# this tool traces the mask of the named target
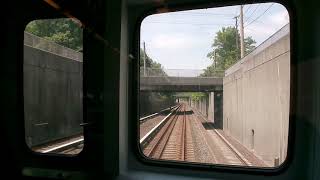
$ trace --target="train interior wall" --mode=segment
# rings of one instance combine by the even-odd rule
[[[289,9],[291,20],[290,28],[291,34],[290,38],[294,37],[291,43],[294,50],[291,56],[291,65],[295,70],[290,69],[293,79],[289,82],[294,83],[294,87],[290,87],[290,91],[295,93],[290,95],[295,97],[290,103],[290,120],[291,126],[289,127],[292,133],[289,138],[289,150],[288,161],[284,164],[290,164],[279,174],[271,176],[265,176],[249,174],[228,173],[221,171],[201,172],[196,169],[190,170],[185,170],[178,167],[177,168],[161,167],[153,168],[143,163],[139,163],[133,150],[130,150],[130,146],[135,140],[123,137],[119,148],[128,153],[124,153],[128,159],[121,156],[121,161],[125,168],[120,169],[123,179],[131,175],[136,179],[140,178],[165,179],[163,178],[182,179],[237,179],[241,178],[250,179],[297,179],[302,178],[307,179],[311,179],[320,175],[317,171],[311,169],[319,169],[319,163],[312,163],[314,158],[320,157],[312,148],[314,143],[319,141],[319,134],[314,130],[317,117],[311,114],[303,113],[303,111],[311,111],[311,104],[317,101],[309,97],[317,91],[311,91],[312,82],[317,83],[314,75],[308,82],[303,80],[309,78],[313,71],[307,71],[307,67],[312,67],[313,70],[320,67],[316,60],[320,58],[317,50],[308,43],[315,42],[315,38],[309,33],[300,33],[310,29],[313,33],[317,32],[314,28],[310,19],[316,20],[315,12],[303,8],[302,2],[294,2],[290,1],[289,6],[294,7],[301,7],[300,11],[296,9],[294,13]],[[136,30],[135,24],[129,22],[134,22],[139,20],[139,10],[143,11],[143,5],[132,1],[124,9],[128,8],[128,15],[125,10],[122,19],[125,25],[128,21],[130,27],[124,26],[127,37],[122,39],[122,46],[125,47],[123,52],[133,53],[135,45],[134,40]],[[125,116],[121,121],[123,126],[129,128],[129,138],[132,134],[130,127],[132,126],[130,117],[128,117],[129,123],[126,124]],[[121,67],[123,71],[130,66],[126,66],[127,59],[123,58]],[[152,3],[147,3],[151,9],[157,5]],[[305,62],[304,68],[300,67],[301,62]],[[307,7],[314,10],[312,3]],[[296,87],[301,87],[297,91],[293,91]],[[297,101],[306,103],[297,105]],[[313,57],[306,54],[313,52]],[[301,88],[307,84],[308,89]],[[129,44],[128,50],[124,44]],[[296,54],[301,54],[302,56],[297,57]],[[304,48],[304,43],[309,48]],[[129,105],[128,109],[130,113],[131,108]],[[299,18],[299,22],[297,25],[297,18]],[[295,79],[298,73],[298,80]],[[124,83],[122,87],[126,87]]]
[[[86,40],[85,44],[84,55],[91,60],[86,70],[88,77],[85,78],[86,88],[95,95],[100,93],[104,95],[104,99],[95,104],[88,104],[86,108],[86,119],[96,125],[92,128],[85,128],[85,136],[86,145],[84,151],[79,156],[70,158],[55,156],[35,155],[25,149],[24,131],[23,96],[23,88],[21,79],[23,71],[22,65],[23,51],[23,29],[28,18],[44,13],[55,13],[47,6],[43,6],[41,1],[24,1],[18,6],[16,1],[5,1],[2,9],[10,9],[11,13],[4,11],[0,12],[4,20],[2,24],[3,40],[1,44],[2,70],[2,96],[1,107],[3,107],[2,124],[0,134],[5,148],[0,149],[5,164],[2,168],[1,178],[36,179],[97,179],[102,177],[106,179],[179,179],[183,180],[194,179],[236,179],[259,180],[293,180],[298,179],[314,180],[320,178],[320,123],[319,119],[320,85],[319,81],[320,73],[320,46],[319,25],[320,19],[318,1],[312,0],[307,2],[298,0],[283,1],[289,8],[291,21],[290,26],[291,48],[291,73],[290,124],[288,160],[279,170],[264,171],[243,169],[235,169],[228,167],[197,168],[184,165],[166,165],[155,163],[144,163],[136,150],[137,142],[135,131],[137,118],[135,116],[136,101],[134,97],[133,69],[137,60],[129,57],[136,52],[138,31],[136,26],[142,15],[158,7],[166,7],[158,10],[162,12],[172,7],[197,7],[234,4],[244,1],[227,1],[223,4],[219,1],[172,0],[163,5],[156,1],[146,1],[131,0],[127,1],[108,1],[107,5],[99,1],[72,2],[67,8],[77,11],[73,3],[88,4],[89,11],[82,10],[96,26],[98,31],[115,47],[120,49],[120,55],[115,54],[109,49],[94,40]],[[24,173],[26,169],[31,173]]]

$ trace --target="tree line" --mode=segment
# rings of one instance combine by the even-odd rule
[[[53,19],[35,20],[31,22],[26,26],[25,31],[48,40],[56,43],[65,47],[67,47],[77,51],[81,51],[83,47],[83,32],[82,30],[72,19],[68,18],[59,18],[57,19]]]
[[[240,35],[238,31],[235,27],[224,27],[219,31],[216,34],[214,38],[213,42],[211,46],[212,50],[206,56],[212,60],[212,64],[205,69],[204,73],[199,76],[210,76],[221,75],[224,71],[237,62],[240,58]],[[254,43],[257,43],[251,38],[253,37],[248,37],[244,39],[244,45],[245,55],[249,54],[255,47]]]
[[[239,31],[234,27],[230,26],[228,27],[224,27],[216,33],[211,46],[212,50],[206,56],[212,60],[212,64],[208,66],[200,76],[210,76],[221,75],[224,71],[237,62],[240,58],[240,36]],[[74,22],[69,18],[59,18],[61,19],[56,19],[36,20],[29,23],[26,27],[25,31],[35,35],[46,39],[54,42],[63,46],[73,49],[77,51],[81,51],[83,47],[83,33],[81,28]],[[166,74],[163,69],[162,65],[151,58],[140,47],[140,55],[139,62],[142,69],[144,66],[144,58],[145,56],[146,68],[157,69],[161,73]],[[245,54],[250,53],[255,47],[255,42],[252,37],[248,37],[244,39],[245,50]]]
[[[211,50],[206,56],[212,60],[212,64],[208,66],[200,76],[204,77],[209,76],[221,76],[224,71],[237,62],[240,58],[240,35],[236,27],[224,27],[216,33],[211,46]],[[83,47],[83,32],[81,28],[74,22],[68,18],[60,18],[62,19],[57,19],[37,20],[30,22],[26,27],[25,31],[48,40],[69,48],[73,49],[77,51],[81,51]],[[141,71],[144,67],[144,61],[146,64],[146,69],[157,69],[157,73],[161,73],[162,75],[166,76],[162,65],[151,58],[144,50],[140,48],[140,52],[139,63]],[[245,54],[250,53],[255,47],[255,42],[252,37],[248,37],[244,39],[245,50]],[[171,92],[159,92],[158,95],[162,98],[173,98],[175,93]],[[200,93],[191,93],[192,99],[197,100],[203,97],[207,94],[199,92]]]

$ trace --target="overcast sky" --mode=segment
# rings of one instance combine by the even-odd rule
[[[176,12],[152,15],[145,18],[142,23],[141,28],[141,48],[144,41],[146,44],[146,52],[152,59],[162,64],[165,69],[204,69],[213,62],[205,56],[212,50],[211,45],[213,42],[215,35],[222,27],[235,26],[235,16],[239,15],[240,10],[240,6],[228,6],[230,7],[204,9],[198,10]],[[244,29],[245,37],[251,36],[257,42],[256,47],[290,21],[287,11],[282,5],[275,3],[263,3],[265,4],[244,5]]]

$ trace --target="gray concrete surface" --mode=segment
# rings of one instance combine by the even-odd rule
[[[208,103],[209,101],[208,106],[208,119],[209,121],[214,122],[214,108],[215,110],[214,101],[214,92],[210,92],[208,96]]]
[[[280,163],[286,159],[288,133],[289,115],[290,79],[290,43],[289,28],[288,24],[252,52],[226,71],[226,75],[223,81],[223,129],[235,138],[271,166],[275,164],[276,159],[280,159]]]
[[[209,78],[200,77],[202,78],[196,77],[140,77],[140,91],[173,91],[177,92],[198,91],[211,91],[222,90],[223,80],[222,78],[213,78],[207,77]]]
[[[39,37],[27,32],[24,32],[24,45],[38,49],[40,49],[44,51],[49,52],[52,54],[55,54],[61,56],[77,61],[83,61],[83,58],[82,53],[66,47],[60,45],[47,40],[43,38]]]
[[[30,146],[37,145],[48,141],[57,139],[76,134],[82,133],[82,128],[80,125],[83,120],[82,95],[82,62],[74,59],[55,54],[56,53],[30,47],[27,43],[24,47],[23,77],[25,128],[26,143]],[[71,56],[72,51],[68,50],[68,55]],[[76,57],[78,57],[78,52],[74,52]]]
[[[188,100],[188,104],[193,108],[197,109],[200,113],[210,121],[213,123],[214,127],[218,129],[222,129],[223,127],[223,92],[221,91],[216,91],[214,92],[208,92],[206,96],[202,97],[198,100],[197,100],[190,98],[190,100]]]
[[[173,98],[164,97],[164,96],[159,94],[159,92],[140,92],[139,97],[139,108],[140,112],[139,113],[140,117],[141,117],[155,113],[160,111],[166,108],[171,107],[175,105],[175,99]]]

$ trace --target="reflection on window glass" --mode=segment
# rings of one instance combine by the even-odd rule
[[[181,161],[214,164],[259,167],[276,167],[282,164],[286,158],[287,153],[288,141],[290,82],[290,57],[289,18],[287,10],[281,5],[276,3],[262,3],[237,6],[203,9],[157,14],[146,17],[141,24],[140,54],[139,123],[140,148],[146,158],[157,160]]]
[[[33,151],[42,153],[77,154],[82,150],[83,144],[83,128],[80,126],[83,121],[82,92],[82,29],[70,19],[66,18],[64,19],[58,19],[36,20],[31,22],[26,26],[24,34],[24,61],[23,65],[24,85],[25,138],[27,144]]]

